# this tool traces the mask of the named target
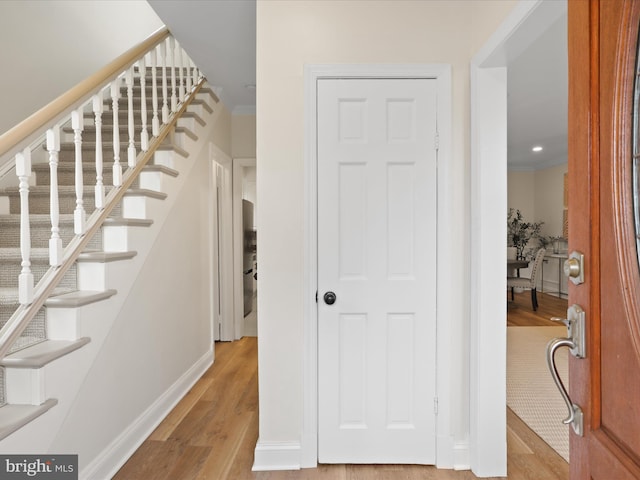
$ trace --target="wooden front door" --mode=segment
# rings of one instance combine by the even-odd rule
[[[585,283],[570,288],[569,303],[582,305],[586,313],[587,349],[585,360],[570,358],[571,399],[584,410],[584,436],[571,435],[571,479],[623,480],[640,478],[640,278],[634,216],[634,137],[638,136],[634,118],[634,92],[637,75],[638,27],[640,19],[640,3],[636,0],[611,0],[591,1],[569,0],[569,248],[585,254]]]

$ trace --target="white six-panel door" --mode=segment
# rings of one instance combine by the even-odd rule
[[[436,79],[319,79],[317,113],[318,169],[318,460],[322,463],[410,463],[431,464],[435,462],[436,282],[437,185],[436,172]],[[327,292],[335,292],[335,304],[327,304],[324,298]]]

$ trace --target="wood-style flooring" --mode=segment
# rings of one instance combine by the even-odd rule
[[[258,434],[257,338],[246,337],[239,341],[231,343],[216,343],[216,360],[214,364],[118,472],[114,480],[185,480],[200,479],[223,480],[426,480],[469,480],[477,478],[469,471],[439,470],[431,466],[397,465],[321,465],[316,469],[305,469],[298,471],[252,472],[253,454]],[[514,413],[507,409],[508,437],[508,479],[513,480],[568,480],[568,464],[519,419]],[[550,316],[561,316],[566,310],[566,302],[546,295],[540,295],[538,312],[532,313],[529,292],[516,295],[516,301],[508,304],[509,325],[541,325]]]

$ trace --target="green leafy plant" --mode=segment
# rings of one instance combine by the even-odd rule
[[[525,259],[524,251],[529,241],[534,238],[540,238],[539,233],[544,222],[525,222],[522,214],[519,209],[510,208],[508,213],[507,222],[507,242],[508,246],[516,247],[517,255],[517,259]]]

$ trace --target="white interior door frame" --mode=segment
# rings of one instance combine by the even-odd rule
[[[450,264],[452,253],[446,246],[451,244],[449,222],[452,206],[446,195],[447,182],[451,181],[452,119],[451,66],[444,64],[376,65],[341,65],[307,65],[304,72],[305,84],[305,150],[304,154],[305,216],[304,233],[305,237],[304,258],[304,310],[303,333],[304,348],[303,367],[303,419],[300,452],[300,467],[317,467],[318,431],[317,427],[318,411],[317,397],[318,387],[317,364],[318,343],[317,328],[318,315],[316,299],[318,271],[317,254],[317,112],[316,104],[318,80],[322,78],[428,78],[437,80],[439,145],[438,158],[438,214],[437,261],[440,266]],[[449,342],[451,334],[447,319],[447,306],[456,301],[455,282],[450,282],[448,269],[438,267],[437,318],[437,389],[439,405],[437,424],[437,465],[444,467],[452,466],[453,448],[451,425],[451,393],[448,378],[451,371]]]
[[[244,167],[256,167],[256,158],[233,158],[233,247],[234,253],[233,257],[234,261],[233,271],[234,299],[234,336],[236,340],[244,337],[244,318],[243,295],[243,250],[242,211],[243,189]]]
[[[529,0],[518,3],[509,15],[482,48],[472,59],[470,67],[471,79],[471,283],[470,318],[470,467],[478,477],[507,476],[506,416],[506,312],[504,306],[506,286],[507,150],[507,65],[509,60],[516,57],[566,11],[566,2],[547,2],[540,0]]]
[[[210,256],[211,260],[210,277],[210,283],[212,286],[211,298],[212,324],[212,338],[216,341],[220,340],[222,311],[221,313],[221,253],[220,236],[221,232],[220,223],[220,186],[222,182],[223,168],[212,157],[210,160],[210,210],[209,218],[210,224]]]
[[[220,191],[219,206],[220,217],[218,218],[219,236],[220,262],[218,266],[220,270],[220,325],[219,340],[229,341],[234,339],[234,290],[233,267],[233,242],[232,227],[233,223],[232,208],[232,159],[212,143],[209,143],[209,155],[214,169],[217,163],[222,166],[222,174],[219,180]]]

